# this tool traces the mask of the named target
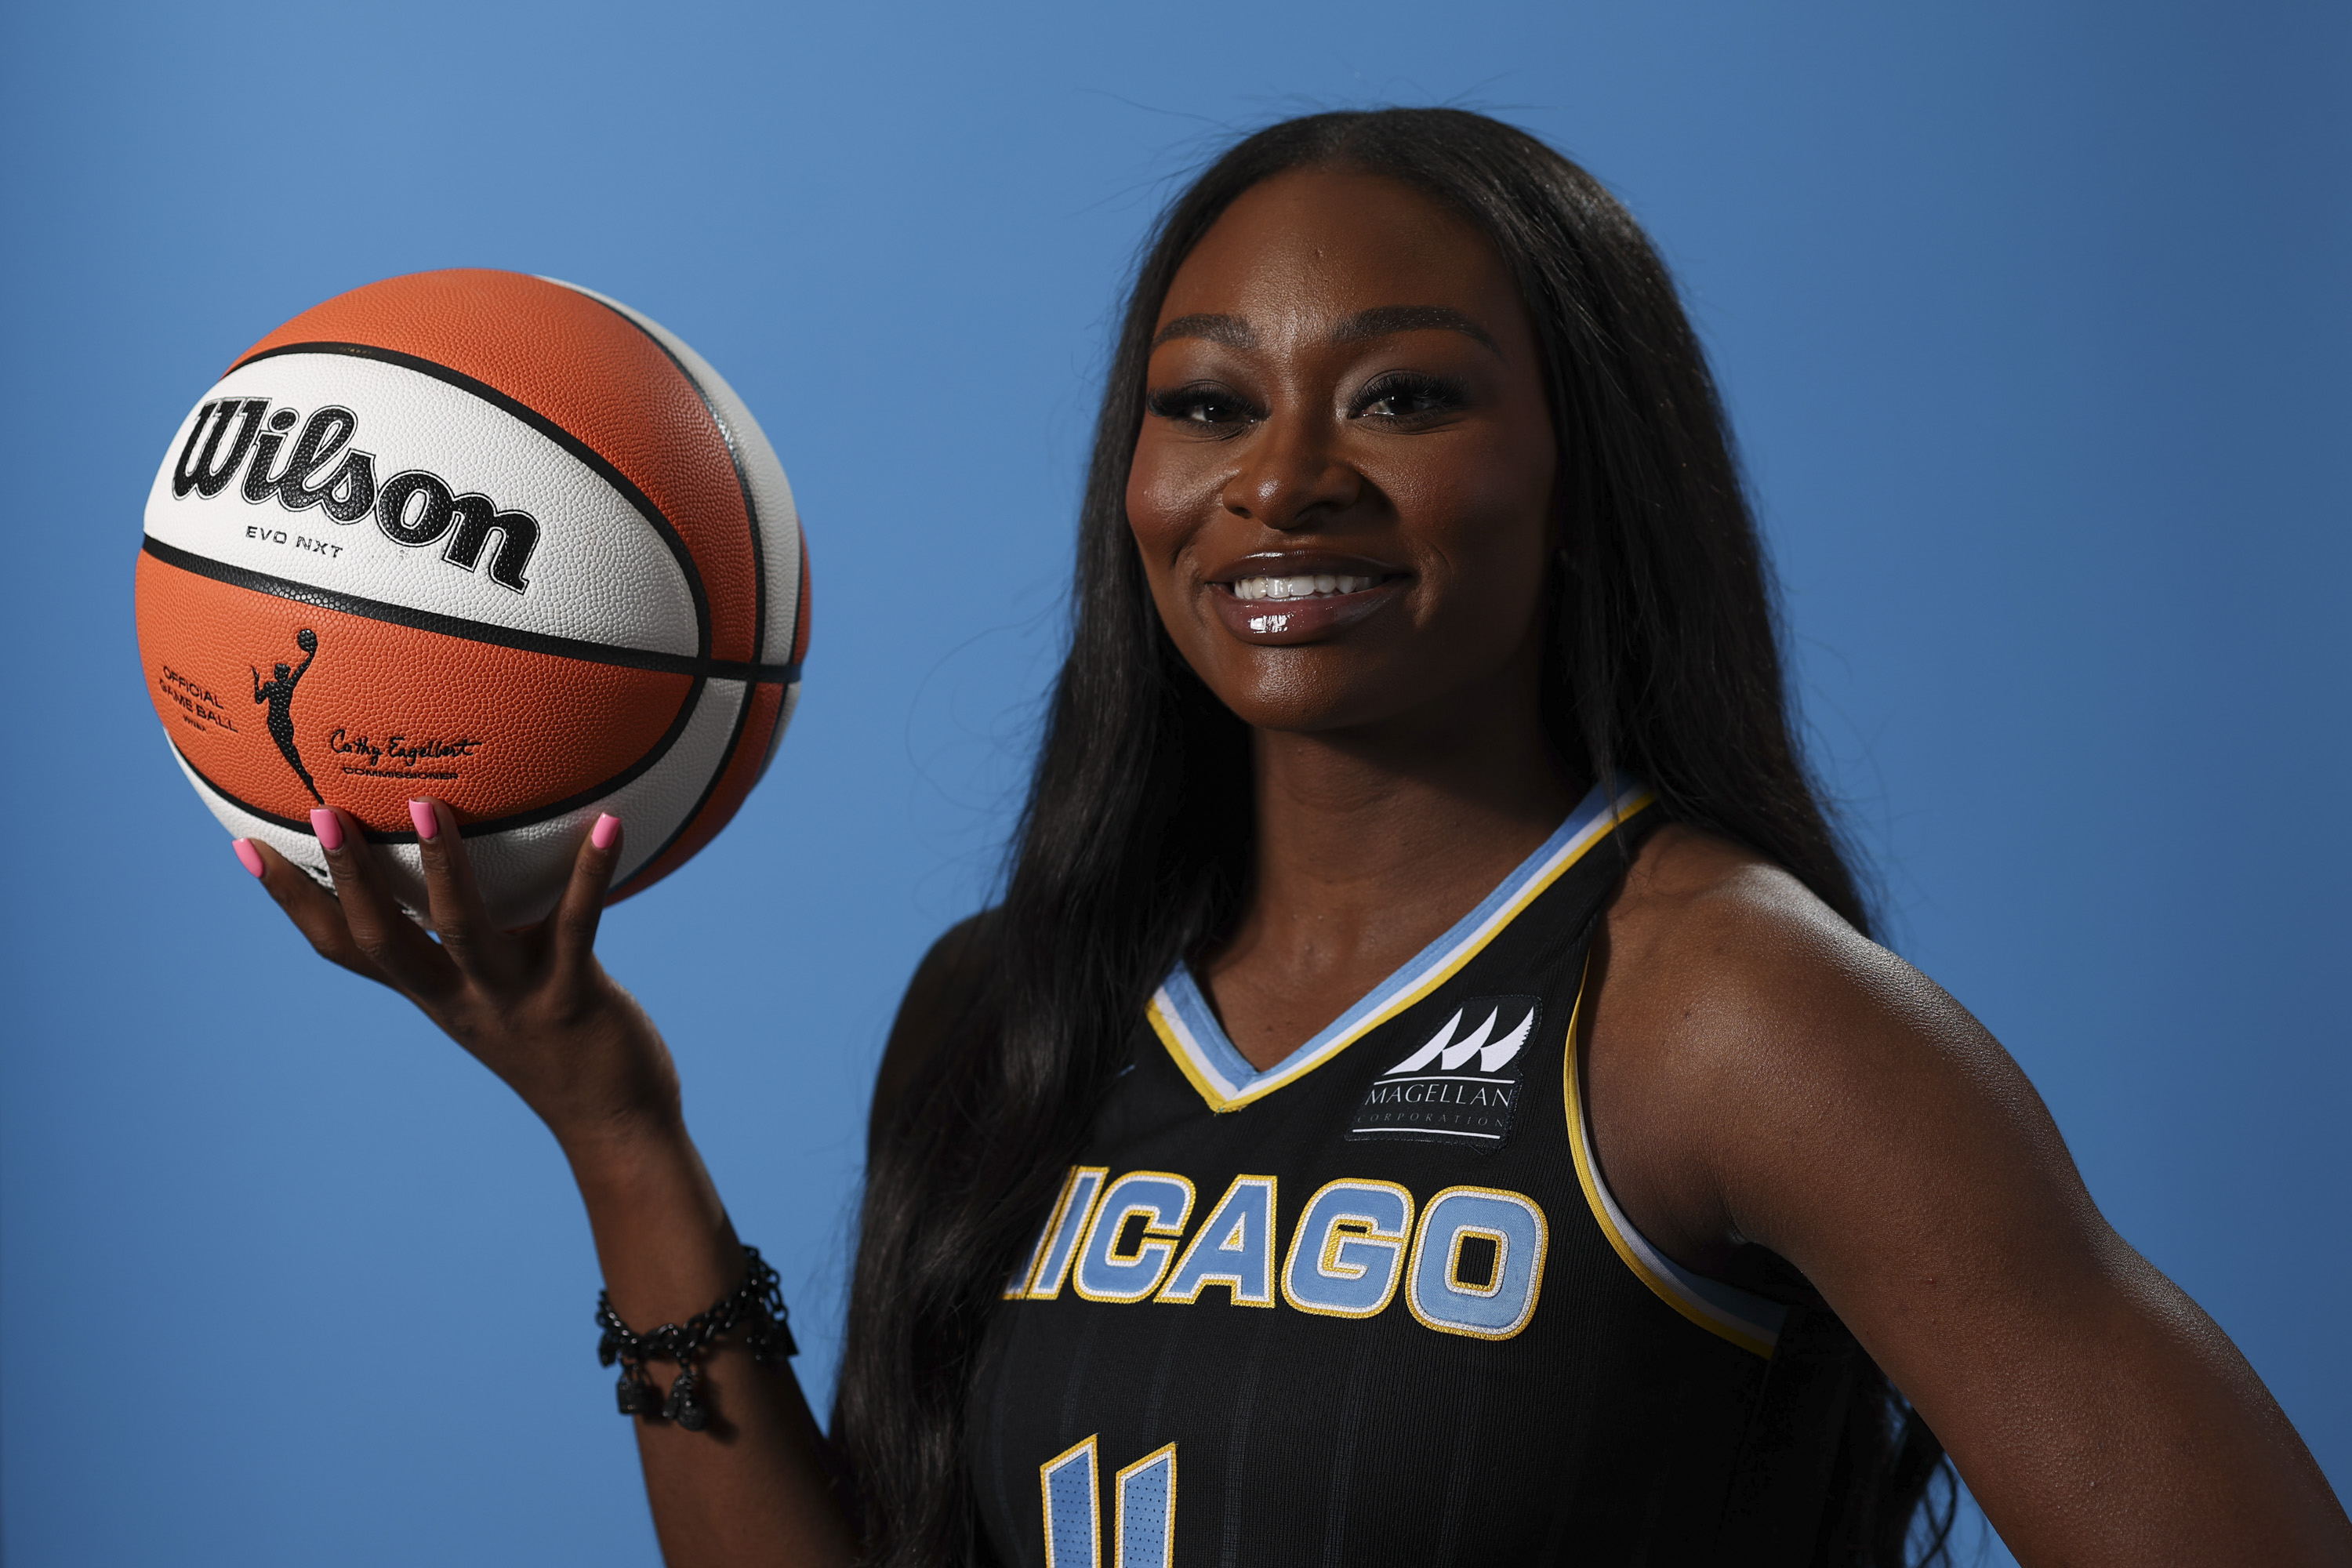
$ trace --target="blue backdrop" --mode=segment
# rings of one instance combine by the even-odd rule
[[[2347,683],[2347,11],[2325,5],[1276,4],[1244,8],[411,3],[392,6],[9,5],[0,21],[6,668],[5,1060],[0,1062],[0,1518],[11,1564],[646,1563],[655,1556],[627,1436],[592,1355],[595,1266],[554,1146],[511,1096],[394,999],[311,960],[171,765],[135,661],[129,587],[144,492],[177,419],[237,351],[299,308],[381,275],[460,264],[569,277],[647,310],[719,364],[761,416],[797,487],[814,553],[815,627],[805,699],[775,772],[711,851],[607,921],[605,958],[664,1025],[685,1069],[692,1121],[742,1229],[782,1265],[817,1394],[831,1383],[865,1090],[897,993],[928,938],[982,898],[1055,648],[1085,435],[1122,268],[1168,184],[1230,132],[1303,108],[1453,100],[1513,117],[1587,163],[1631,203],[1678,268],[1727,387],[1783,577],[1812,742],[1885,879],[1895,942],[1987,1020],[2041,1085],[2108,1215],[2236,1336],[2337,1483],[2352,1481],[2344,986]]]

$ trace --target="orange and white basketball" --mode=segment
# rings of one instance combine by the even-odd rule
[[[578,286],[504,271],[459,269],[392,278],[331,299],[263,338],[199,402],[176,433],[151,491],[137,577],[137,629],[151,694],[187,778],[232,834],[260,839],[325,879],[309,812],[322,803],[348,811],[387,852],[404,901],[424,900],[409,799],[430,794],[454,805],[494,918],[521,925],[553,907],[582,838],[601,811],[621,816],[627,835],[614,898],[646,888],[695,854],[729,821],[766,768],[795,703],[809,628],[806,557],[786,477],[758,425],[728,384],[688,346],[641,313]]]

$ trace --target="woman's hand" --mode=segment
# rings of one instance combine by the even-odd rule
[[[624,1321],[642,1329],[686,1320],[733,1289],[742,1278],[742,1248],[683,1122],[677,1071],[651,1020],[596,962],[593,945],[622,842],[618,819],[603,816],[581,849],[562,901],[537,927],[503,932],[490,921],[447,806],[435,800],[414,802],[428,899],[429,936],[391,898],[379,859],[349,816],[323,807],[312,818],[336,885],[332,897],[267,846],[240,839],[236,853],[322,956],[401,993],[519,1093],[557,1135],[581,1187],[612,1301]],[[678,1568],[734,1568],[782,1561],[815,1565],[846,1564],[851,1556],[850,1531],[828,1480],[824,1438],[790,1370],[754,1364],[734,1342],[723,1342],[700,1371],[714,1418],[707,1433],[640,1418],[635,1425],[664,1560]]]
[[[541,1117],[567,1151],[677,1123],[679,1101],[676,1071],[658,1033],[635,1000],[604,972],[593,952],[604,902],[623,842],[619,819],[603,816],[582,846],[563,897],[545,921],[519,931],[499,931],[490,921],[450,808],[435,799],[413,801],[428,899],[429,934],[402,910],[389,892],[377,854],[351,816],[327,806],[313,812],[312,821],[336,886],[332,897],[267,845],[239,839],[237,854],[323,957],[401,993],[511,1088]]]

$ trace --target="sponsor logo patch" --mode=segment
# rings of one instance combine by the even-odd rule
[[[1540,1000],[1533,995],[1477,996],[1463,1002],[1427,1041],[1380,1076],[1368,1089],[1347,1134],[1350,1140],[1401,1139],[1492,1147],[1507,1138],[1520,1092],[1526,1047],[1540,1021]]]

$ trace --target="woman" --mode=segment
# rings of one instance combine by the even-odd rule
[[[1516,130],[1457,110],[1396,110],[1294,120],[1240,142],[1173,204],[1143,262],[1109,376],[1081,522],[1077,615],[1002,905],[942,938],[910,985],[878,1081],[842,1390],[827,1436],[786,1372],[723,1336],[697,1373],[709,1431],[641,1414],[636,1424],[656,1518],[671,1563],[1895,1563],[1945,1449],[2025,1562],[2352,1563],[2346,1516],[2275,1405],[2218,1328],[2106,1227],[2014,1064],[1959,1006],[1882,948],[1791,742],[1763,566],[1713,386],[1664,269],[1628,216],[1577,168]],[[268,887],[322,954],[401,989],[525,1097],[571,1158],[622,1323],[682,1322],[744,1281],[745,1258],[682,1124],[677,1083],[657,1034],[591,952],[621,825],[600,822],[548,924],[511,937],[488,928],[446,805],[419,805],[436,945],[396,912],[360,837],[324,818],[340,904],[263,849]]]

